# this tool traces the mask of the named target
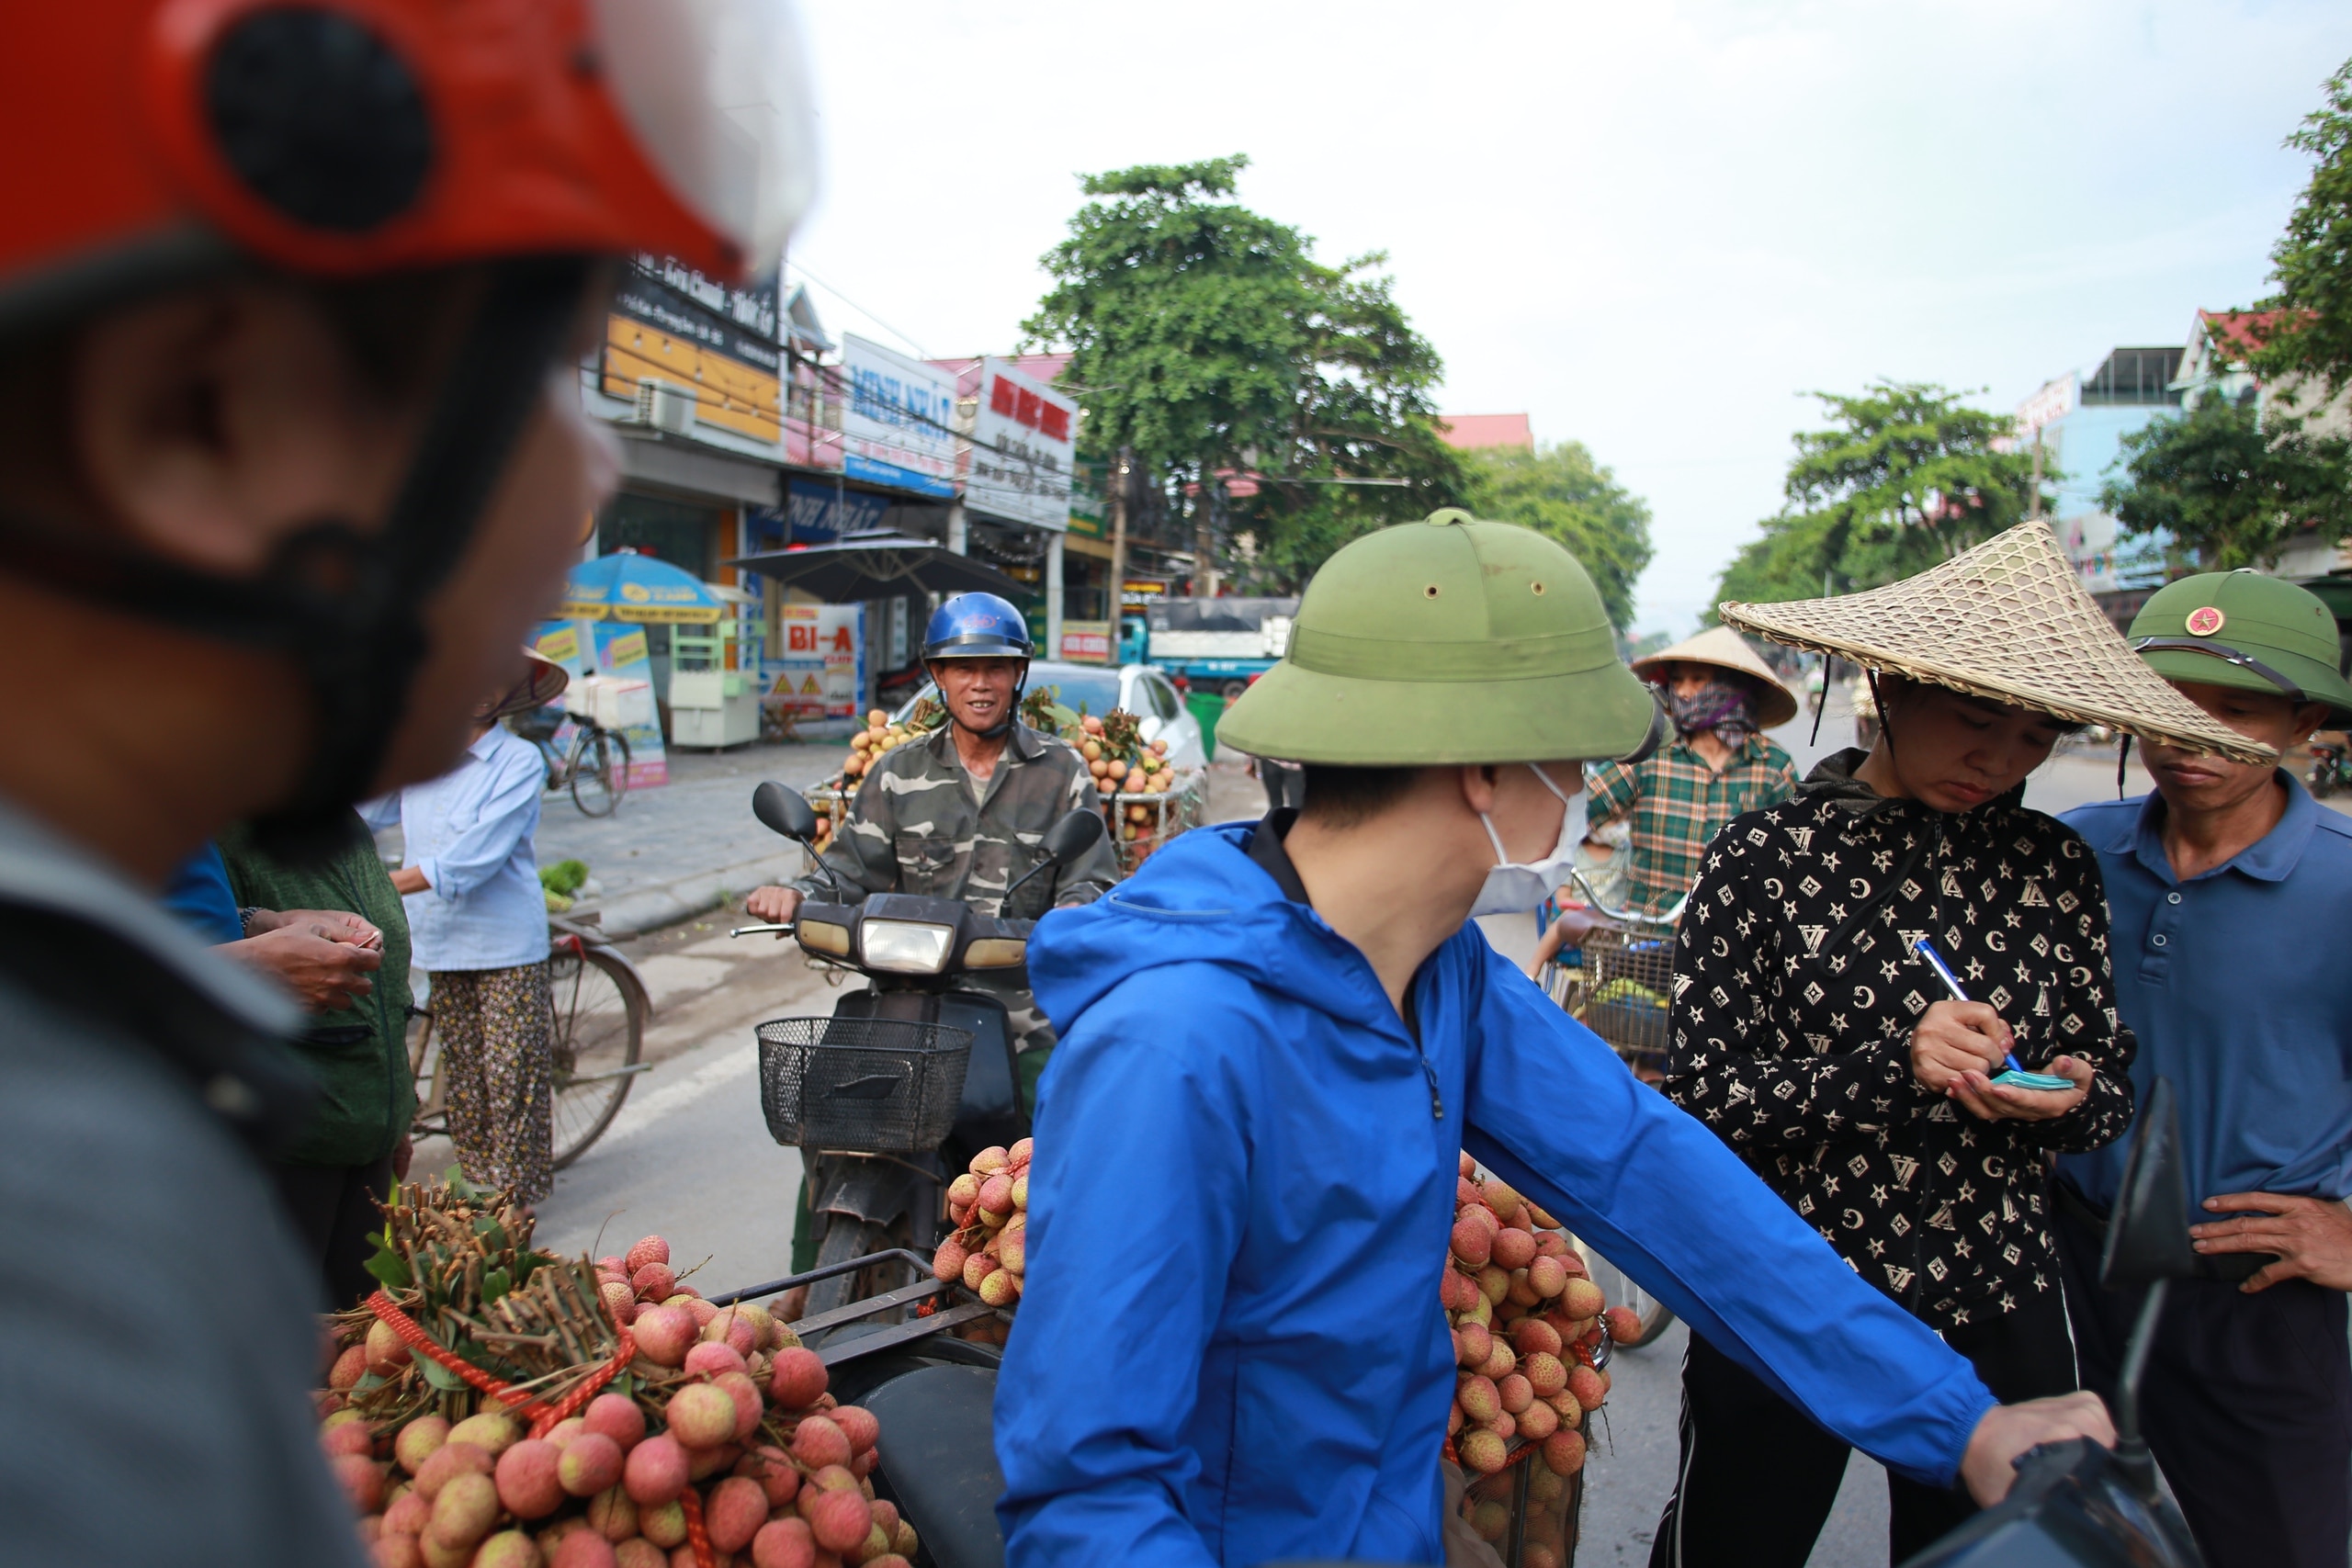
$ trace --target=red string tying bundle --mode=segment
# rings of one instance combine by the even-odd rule
[[[618,1343],[613,1357],[591,1377],[553,1405],[547,1404],[481,1371],[432,1339],[384,1291],[377,1290],[364,1303],[379,1319],[388,1325],[413,1351],[422,1353],[469,1384],[531,1420],[530,1436],[542,1438],[556,1425],[576,1414],[635,1358],[634,1337],[627,1327],[617,1328]],[[697,1561],[708,1564],[707,1555],[700,1555]]]

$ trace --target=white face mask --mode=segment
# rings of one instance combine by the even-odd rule
[[[1534,910],[1567,882],[1574,868],[1574,852],[1587,831],[1586,797],[1581,790],[1572,795],[1561,790],[1542,768],[1531,763],[1527,766],[1565,806],[1559,837],[1548,855],[1533,863],[1510,863],[1501,840],[1487,813],[1478,814],[1493,845],[1498,863],[1487,874],[1471,911],[1471,916]]]

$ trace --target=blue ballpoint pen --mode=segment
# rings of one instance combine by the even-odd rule
[[[2020,1087],[2039,1089],[2071,1089],[2075,1087],[2071,1080],[2054,1076],[2030,1072],[2022,1067],[2013,1053],[2005,1052],[2004,1060],[2007,1070],[1993,1081],[2014,1081]],[[1971,1001],[1955,975],[1925,936],[1913,939],[1913,951],[1931,967],[1956,1001]]]

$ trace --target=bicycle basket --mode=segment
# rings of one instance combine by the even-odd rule
[[[507,722],[511,730],[522,738],[537,742],[551,741],[568,716],[560,707],[549,705],[528,710],[511,716]]]
[[[789,1018],[758,1024],[762,1108],[771,1134],[778,1144],[870,1153],[917,1153],[934,1149],[946,1139],[956,1118],[974,1036],[971,1032],[942,1025],[866,1019]]]
[[[1598,927],[1584,941],[1585,996],[1582,1021],[1630,1062],[1663,1070],[1668,1044],[1675,937],[1670,931],[1657,935]]]

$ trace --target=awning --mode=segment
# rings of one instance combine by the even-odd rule
[[[640,623],[714,623],[725,617],[726,606],[718,591],[680,568],[654,558],[625,550],[575,565],[569,574],[560,615],[568,617]]]
[[[846,603],[896,596],[910,589],[946,593],[984,591],[1012,598],[1023,592],[1020,583],[992,566],[919,538],[898,534],[852,534],[833,544],[768,552],[729,560],[727,564],[762,575],[830,603]]]

